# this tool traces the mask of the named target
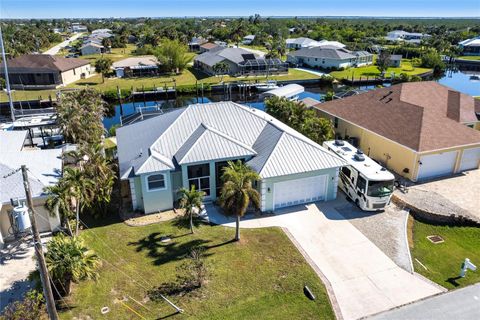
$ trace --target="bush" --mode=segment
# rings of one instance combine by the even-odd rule
[[[421,66],[425,68],[431,68],[435,71],[433,72],[436,73],[443,71],[445,69],[445,65],[441,58],[441,57],[437,52],[431,51],[429,52],[424,54],[421,58]]]
[[[6,306],[4,310],[2,315],[0,315],[0,320],[29,320],[48,319],[44,309],[44,302],[43,295],[39,291],[33,290],[29,290],[25,295],[23,300],[14,302]]]

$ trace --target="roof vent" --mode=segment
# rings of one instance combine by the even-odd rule
[[[335,140],[335,145],[338,146],[343,146],[344,145],[344,141],[340,140]]]
[[[365,159],[364,155],[362,154],[356,153],[354,156],[354,160],[359,161],[364,161]]]

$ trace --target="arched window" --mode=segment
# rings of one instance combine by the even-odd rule
[[[163,174],[155,174],[147,176],[147,187],[148,191],[162,190],[166,188],[165,177],[165,175]]]

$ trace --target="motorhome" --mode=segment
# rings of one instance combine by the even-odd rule
[[[383,210],[389,204],[394,186],[394,175],[372,159],[365,155],[361,150],[356,148],[348,142],[340,140],[325,141],[323,146],[336,154],[346,161],[348,165],[341,168],[339,182],[339,186],[351,200],[355,202],[362,210],[371,211]]]

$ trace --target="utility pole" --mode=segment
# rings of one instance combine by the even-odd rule
[[[58,315],[55,307],[55,303],[48,273],[43,252],[41,241],[38,231],[35,218],[35,214],[28,177],[27,169],[25,165],[22,165],[21,167],[27,203],[29,210],[29,215],[32,229],[35,251],[39,267],[39,271],[42,284],[44,297],[45,297],[47,310],[50,320],[58,320]]]
[[[12,122],[16,121],[15,120],[14,107],[12,98],[11,93],[7,64],[6,56],[3,39],[3,35],[1,29],[1,25],[0,28],[0,40],[1,52],[4,66],[4,70],[7,94],[8,96]]]

